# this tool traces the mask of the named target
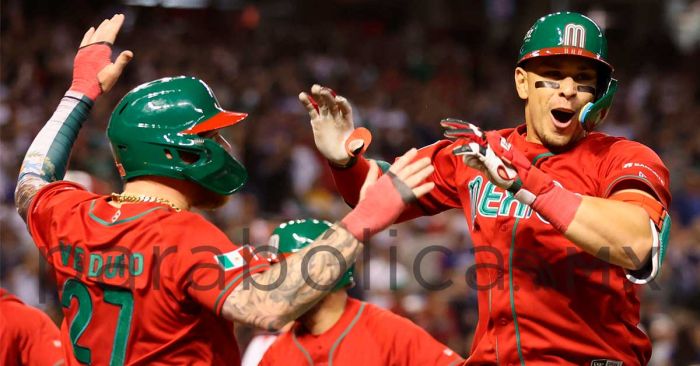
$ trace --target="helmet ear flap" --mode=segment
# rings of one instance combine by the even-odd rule
[[[579,120],[586,131],[591,131],[605,118],[612,104],[613,98],[617,89],[617,79],[611,79],[603,91],[602,96],[592,103],[587,103],[581,110],[579,114]]]
[[[183,76],[160,79],[138,86],[125,95],[113,111],[107,129],[107,133],[120,174],[124,180],[142,176],[160,176],[193,181],[201,186],[218,194],[229,195],[240,189],[247,179],[246,168],[214,140],[198,134],[230,126],[245,118],[247,114],[223,110],[208,85],[196,78]]]
[[[178,157],[180,161],[184,162],[187,165],[191,165],[196,163],[201,160],[202,160],[202,156],[200,153],[183,149],[175,149],[174,151],[176,152]]]

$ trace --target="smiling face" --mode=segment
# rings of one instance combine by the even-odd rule
[[[515,69],[515,81],[518,94],[521,99],[526,100],[525,113],[527,129],[527,140],[533,142],[542,144],[551,150],[563,150],[585,135],[578,117],[580,109],[589,102],[593,102],[598,74],[596,61],[576,56],[548,56],[533,58]]]

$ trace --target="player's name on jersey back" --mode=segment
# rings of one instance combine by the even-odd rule
[[[121,250],[112,250],[104,252],[100,251],[89,251],[80,246],[69,243],[59,242],[60,264],[65,268],[72,268],[78,273],[86,276],[90,278],[101,279],[116,279],[143,275],[145,266],[144,257],[143,253]]]

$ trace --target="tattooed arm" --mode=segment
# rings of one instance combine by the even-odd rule
[[[111,48],[125,17],[118,13],[113,18],[103,21],[97,29],[91,27],[85,34],[74,62],[73,81],[69,90],[64,96],[55,112],[33,141],[22,163],[15,193],[15,202],[19,215],[26,221],[28,207],[36,194],[41,188],[49,183],[63,179],[72,147],[83,124],[87,117],[95,99],[102,93],[110,90],[133,55],[130,50],[122,52],[114,63],[110,62]]]
[[[223,315],[230,319],[272,330],[278,329],[303,314],[331,290],[339,279],[354,262],[362,247],[359,238],[365,240],[392,224],[410,202],[430,191],[435,183],[421,183],[433,172],[433,167],[427,157],[411,163],[418,151],[412,149],[394,163],[386,174],[377,180],[378,166],[374,162],[361,190],[359,203],[351,212],[316,239],[312,244],[272,266],[270,270],[253,275],[233,290],[223,306]]]
[[[223,314],[228,318],[269,330],[278,330],[286,324],[303,314],[321,299],[330,290],[343,274],[354,262],[363,245],[348,231],[336,224],[324,233],[310,245],[273,266],[267,271],[255,274],[234,289],[223,306]]]
[[[26,221],[27,210],[33,198],[40,189],[48,183],[63,179],[72,146],[77,137],[78,132],[87,117],[93,102],[81,94],[68,91],[61,101],[57,109],[52,116],[33,141],[22,163],[15,193],[15,202],[19,215]]]

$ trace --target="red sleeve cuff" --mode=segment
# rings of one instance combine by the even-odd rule
[[[368,160],[364,156],[360,155],[352,166],[344,168],[334,166],[330,164],[334,180],[338,191],[342,196],[347,204],[352,207],[355,207],[359,200],[359,194],[368,172],[370,165]]]

